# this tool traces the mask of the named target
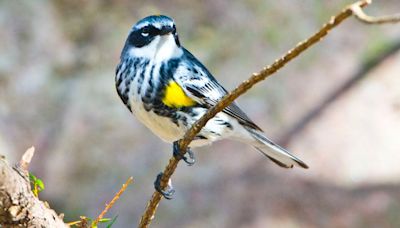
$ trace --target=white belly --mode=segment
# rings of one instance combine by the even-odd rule
[[[181,138],[185,134],[185,129],[180,127],[170,120],[170,118],[157,115],[152,111],[148,112],[144,109],[142,105],[139,105],[132,109],[132,110],[137,118],[148,128],[156,135],[165,141],[171,143]]]
[[[170,118],[160,116],[156,114],[152,111],[149,112],[145,110],[142,103],[137,101],[135,102],[131,102],[132,111],[137,118],[148,128],[156,135],[166,142],[171,143],[182,138],[186,132],[194,122],[204,114],[206,110],[202,108],[197,109],[199,115],[193,116],[187,115],[187,119],[188,125],[184,126],[180,121],[179,126],[173,122]],[[236,120],[232,121],[231,117],[230,117],[223,113],[218,113],[215,117],[211,119],[201,131],[198,135],[203,135],[207,137],[207,139],[197,139],[191,142],[189,146],[194,147],[203,146],[224,138],[228,138],[232,135],[233,131],[218,123],[218,120],[226,120],[230,119],[234,124]],[[186,115],[183,112],[182,115]]]

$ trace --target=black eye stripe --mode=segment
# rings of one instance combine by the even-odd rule
[[[140,29],[140,32],[144,33],[148,33],[148,27],[143,27],[145,28]]]
[[[156,35],[160,33],[160,30],[152,26],[146,26],[141,29],[140,30],[141,33],[149,33],[151,35]]]
[[[146,33],[148,33],[150,31],[150,27],[148,26],[143,27],[140,31]]]
[[[165,35],[171,32],[174,37],[175,41],[175,42],[179,47],[180,45],[177,32],[176,27],[173,23],[145,23],[147,24],[143,24],[140,26],[134,26],[133,29],[128,36],[127,40],[127,44],[128,44],[135,47],[142,47],[152,42],[157,36],[161,35]]]

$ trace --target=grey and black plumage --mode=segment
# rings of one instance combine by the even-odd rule
[[[180,44],[174,20],[166,16],[149,16],[136,23],[129,33],[116,70],[116,87],[119,95],[126,106],[142,123],[163,140],[171,143],[181,138],[194,122],[200,118],[208,109],[216,104],[227,92],[218,82],[201,62]],[[191,142],[190,147],[203,146],[222,139],[231,139],[251,145],[280,166],[288,168],[295,166],[309,168],[306,164],[266,137],[263,131],[240,109],[236,103],[232,103],[208,122],[195,139]]]

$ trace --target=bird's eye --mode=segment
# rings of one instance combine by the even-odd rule
[[[150,36],[149,35],[149,33],[147,32],[143,32],[140,34],[144,37]]]

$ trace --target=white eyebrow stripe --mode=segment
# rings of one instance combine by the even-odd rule
[[[161,29],[162,28],[162,24],[158,23],[154,23],[153,26],[158,29]]]

